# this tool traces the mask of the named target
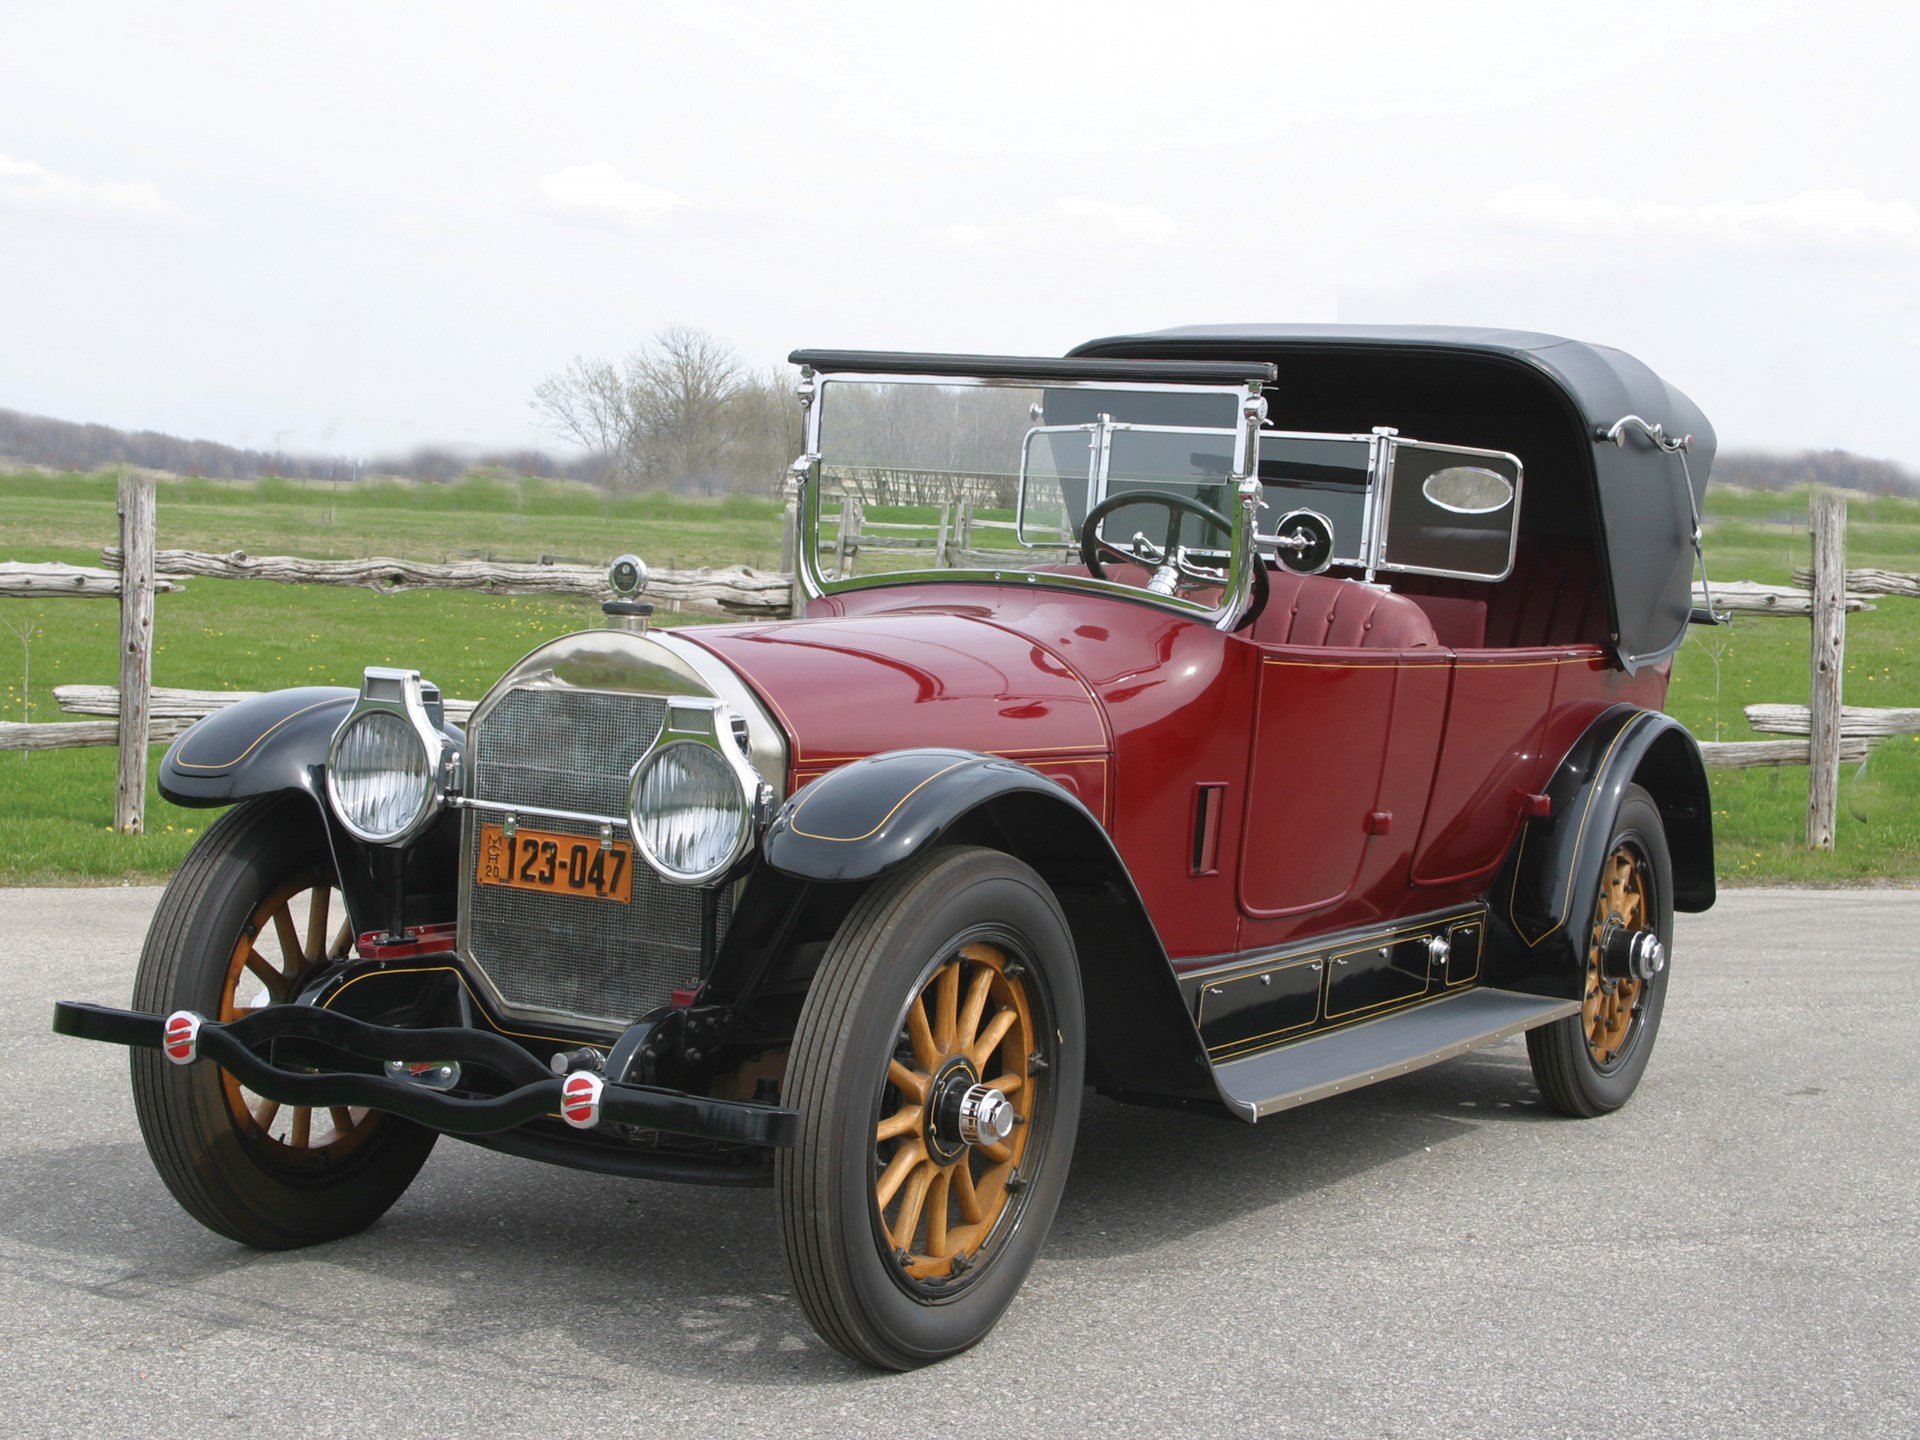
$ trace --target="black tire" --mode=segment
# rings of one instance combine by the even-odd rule
[[[788,1071],[787,1100],[801,1115],[801,1141],[776,1159],[775,1188],[783,1245],[796,1296],[821,1337],[855,1360],[886,1369],[905,1370],[956,1354],[982,1339],[1012,1301],[1046,1237],[1061,1197],[1077,1128],[1084,1066],[1082,996],[1069,928],[1048,887],[1028,866],[995,850],[956,847],[934,850],[873,887],[854,908],[828,948],[801,1013]],[[1004,1144],[974,1144],[956,1137],[954,1101],[974,1084],[1001,1091],[1020,1118]]]
[[[1601,972],[1599,940],[1610,919],[1630,930],[1652,930],[1670,953],[1673,921],[1671,862],[1660,814],[1650,795],[1638,786],[1628,786],[1623,794],[1595,892],[1583,914],[1589,929],[1582,1012],[1528,1032],[1527,1046],[1534,1077],[1547,1106],[1566,1116],[1589,1118],[1619,1109],[1631,1097],[1649,1062],[1664,1005],[1669,969],[1663,968],[1649,979],[1608,982]]]
[[[178,1066],[153,1049],[130,1052],[135,1109],[149,1154],[167,1188],[190,1215],[220,1235],[263,1249],[293,1248],[355,1233],[378,1219],[404,1193],[433,1146],[437,1133],[393,1116],[364,1109],[283,1107],[253,1095],[208,1061]],[[247,801],[218,819],[197,842],[160,900],[135,977],[134,1008],[161,1014],[188,1008],[212,1020],[230,1020],[257,1002],[290,998],[306,968],[346,953],[352,942],[325,833],[311,799],[291,794]]]

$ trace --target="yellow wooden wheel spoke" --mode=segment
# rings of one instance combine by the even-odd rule
[[[908,1036],[916,1062],[923,1071],[930,1073],[938,1066],[941,1054],[932,1031],[929,1026],[925,1008],[920,998],[916,998],[908,1008],[907,1021]]]
[[[917,1138],[910,1143],[902,1145],[897,1149],[876,1183],[876,1200],[882,1211],[888,1206],[911,1171],[928,1158],[924,1143]]]
[[[1025,1077],[1012,1073],[1005,1073],[985,1082],[992,1088],[997,1090],[1006,1095],[1011,1095],[1022,1088],[1025,1083]]]
[[[919,1103],[925,1102],[930,1077],[912,1070],[896,1059],[889,1062],[888,1081],[908,1098]]]
[[[977,1225],[983,1218],[983,1209],[976,1190],[968,1161],[964,1158],[951,1170],[951,1188],[963,1220]]]
[[[244,967],[257,978],[266,989],[269,999],[275,1002],[284,1002],[288,997],[288,976],[276,968],[248,941],[242,940],[246,953]]]
[[[335,1135],[343,1135],[353,1127],[353,1118],[350,1110],[344,1107],[329,1107],[329,1116]]]
[[[915,1233],[918,1229],[923,1207],[936,1169],[928,1162],[920,1164],[913,1169],[905,1185],[898,1217],[890,1233],[897,1249],[912,1252]]]
[[[279,1102],[262,1098],[259,1109],[251,1111],[256,1124],[264,1131],[270,1129],[281,1107]]]
[[[350,917],[343,917],[327,953],[329,959],[338,959],[346,955],[355,941]]]
[[[922,1122],[924,1110],[920,1104],[908,1104],[880,1122],[876,1132],[876,1144],[918,1131]]]
[[[949,1054],[954,1050],[958,1016],[958,1001],[960,977],[958,962],[949,962],[937,972],[933,988],[935,993],[932,1033],[936,1047],[941,1054]]]
[[[944,1260],[950,1255],[948,1233],[951,1175],[950,1171],[938,1171],[928,1190],[926,1208],[926,1235],[925,1252],[932,1257]]]
[[[983,964],[976,970],[969,983],[966,998],[962,1008],[955,1038],[955,1045],[961,1049],[969,1049],[977,1039],[995,972]]]
[[[308,964],[327,957],[325,945],[331,895],[330,886],[316,885],[310,894],[308,920],[302,952]]]
[[[310,1108],[300,1107],[293,1109],[289,1142],[296,1149],[310,1149],[312,1112]]]
[[[273,910],[272,919],[281,950],[281,969],[289,979],[295,977],[305,968],[306,956],[289,904],[284,900]]]
[[[1007,1034],[1021,1017],[1011,1006],[1000,1011],[989,1020],[975,1043],[968,1048],[969,1057],[977,1068],[983,1068]]]

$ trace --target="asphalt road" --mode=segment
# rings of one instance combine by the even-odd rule
[[[1536,1101],[1520,1041],[1248,1127],[1090,1101],[1060,1220],[1022,1296],[994,1334],[969,1355],[909,1376],[873,1376],[815,1341],[787,1291],[769,1194],[629,1182],[562,1171],[443,1141],[407,1197],[366,1235],[303,1252],[250,1253],[204,1231],[176,1208],[149,1166],[134,1124],[122,1052],[49,1033],[55,997],[123,1002],[155,890],[0,891],[0,1128],[0,1425],[15,1435],[257,1436],[673,1435],[984,1436],[1915,1436],[1920,1417],[1920,891],[1730,892],[1709,915],[1680,918],[1672,987],[1654,1062],[1633,1104],[1600,1122],[1552,1119]]]

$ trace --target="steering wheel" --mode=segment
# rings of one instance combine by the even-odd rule
[[[1187,561],[1184,548],[1177,540],[1181,511],[1196,516],[1224,532],[1230,541],[1234,525],[1227,517],[1196,499],[1175,492],[1147,489],[1115,493],[1091,509],[1082,524],[1080,554],[1092,578],[1107,579],[1100,557],[1103,550],[1113,559],[1150,564],[1156,568],[1147,588],[1170,595],[1181,577],[1196,583],[1219,584],[1227,578],[1222,573],[1203,570]],[[1131,550],[1100,537],[1099,524],[1117,509],[1142,502],[1157,504],[1169,512],[1164,544],[1158,545],[1138,534]]]

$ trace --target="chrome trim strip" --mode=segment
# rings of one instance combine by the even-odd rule
[[[564,820],[579,823],[613,827],[623,830],[630,830],[630,821],[625,817],[600,815],[532,805],[512,805],[462,796],[453,798],[448,801],[451,808],[519,818],[527,817]]]

